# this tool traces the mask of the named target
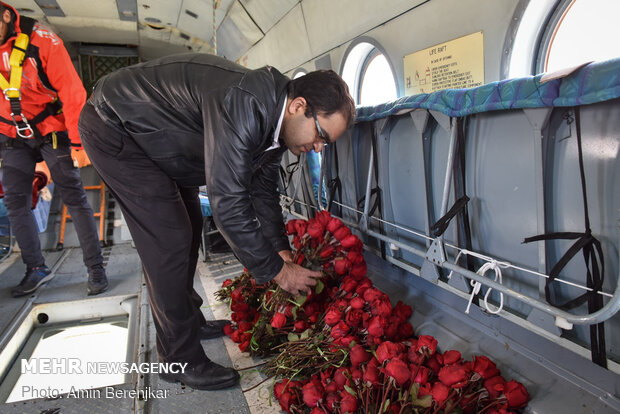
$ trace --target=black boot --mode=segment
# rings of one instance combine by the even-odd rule
[[[179,381],[192,388],[202,390],[215,390],[227,388],[237,384],[240,377],[237,371],[232,368],[224,367],[212,361],[207,361],[196,365],[188,364],[183,373],[160,373],[159,375],[162,380],[169,382]]]
[[[210,321],[206,321],[206,323],[200,327],[199,334],[199,338],[202,340],[211,339],[220,337],[224,335],[223,327],[231,322],[228,320],[212,320]]]

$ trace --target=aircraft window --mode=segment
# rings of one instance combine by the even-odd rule
[[[620,27],[617,23],[617,18],[620,14],[620,0],[572,0],[560,15],[557,23],[547,35],[547,45],[544,49],[544,55],[541,55],[542,71],[549,72],[591,61],[602,61],[620,56],[620,49],[617,42],[620,37]]]
[[[361,42],[356,45],[348,52],[342,72],[342,77],[347,83],[351,93],[357,105],[372,105],[390,101],[397,98],[397,88],[394,74],[385,56],[377,47],[370,43],[366,42]]]
[[[374,105],[394,100],[397,98],[396,86],[394,82],[394,78],[388,62],[384,55],[377,52],[369,61],[363,74],[361,82],[360,101],[360,105]]]

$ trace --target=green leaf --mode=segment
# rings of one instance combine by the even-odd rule
[[[290,332],[287,337],[288,341],[290,342],[294,341],[298,341],[299,340],[299,336],[297,334]]]
[[[292,310],[292,315],[294,320],[298,319],[297,318],[297,307],[293,307]]]
[[[417,398],[419,392],[419,388],[420,384],[414,382],[411,387],[410,390],[410,398],[413,403]]]
[[[388,398],[385,402],[384,406],[382,408],[381,412],[386,412],[387,414],[388,410],[388,409],[390,405],[390,401]]]
[[[270,324],[266,324],[265,327],[267,331],[267,333],[271,336],[275,335],[274,334],[274,332],[272,326]]]
[[[424,408],[428,408],[431,407],[433,401],[431,395],[425,395],[424,397],[417,399],[413,402],[414,406],[419,406]]]
[[[324,289],[324,285],[322,281],[321,280],[317,280],[317,282],[315,290],[317,294],[321,294]]]
[[[350,394],[355,397],[357,397],[357,394],[355,390],[354,390],[350,387],[346,385],[344,385],[345,390]]]
[[[305,340],[303,339],[308,339],[310,335],[311,330],[309,329],[307,329],[301,334],[300,339]]]

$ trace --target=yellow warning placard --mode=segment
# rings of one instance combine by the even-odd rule
[[[415,52],[404,57],[405,95],[413,95],[421,93],[428,93],[447,88],[469,88],[484,85],[484,51],[483,32],[480,31]]]

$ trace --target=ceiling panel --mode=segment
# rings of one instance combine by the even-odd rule
[[[42,19],[45,15],[41,9],[34,0],[14,0],[9,2],[12,6],[19,10],[20,14],[26,15],[26,16],[38,19]],[[34,11],[32,12],[29,11],[25,12],[19,9],[26,9]]]
[[[382,24],[388,19],[424,2],[424,0],[395,0],[380,2],[373,0],[304,0],[302,4],[308,36],[314,56],[319,55],[332,48],[344,42],[351,40],[376,25]]]
[[[158,23],[147,20],[150,19],[156,19],[160,21],[159,24],[170,26],[177,26],[179,18],[179,16],[182,0],[138,0],[138,19],[140,23]]]
[[[275,26],[265,35],[264,39],[259,42],[241,59],[241,63],[251,68],[256,68],[266,65],[274,65],[278,69],[284,72],[296,67],[312,57],[310,46],[305,27],[301,5],[297,5]]]
[[[248,13],[264,34],[272,27],[287,13],[297,4],[301,2],[301,0],[239,0]]]
[[[204,40],[210,40],[213,32],[213,11],[212,2],[203,0],[183,0],[181,7],[178,23],[178,28],[183,31]]]
[[[56,0],[64,13],[68,18],[79,17],[89,17],[97,19],[119,19],[116,0],[101,0],[84,2],[84,0]],[[85,3],[89,5],[86,7]]]
[[[76,17],[48,17],[49,22],[55,32],[66,42],[102,43],[121,44],[137,44],[139,40],[137,35],[135,22],[107,19],[100,19]]]

